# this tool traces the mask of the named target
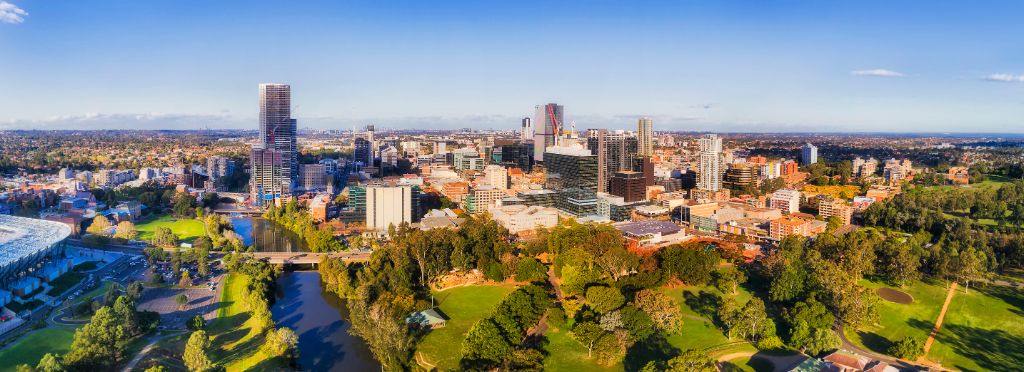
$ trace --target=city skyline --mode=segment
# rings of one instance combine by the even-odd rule
[[[110,2],[55,3],[32,0],[4,0],[0,13],[0,65],[5,74],[0,99],[0,129],[245,129],[257,120],[252,86],[266,81],[292,84],[300,128],[349,129],[375,123],[380,128],[516,129],[534,106],[553,101],[566,106],[566,124],[576,122],[578,128],[630,129],[641,116],[654,118],[659,130],[737,132],[956,132],[1021,133],[1024,114],[1024,52],[1015,46],[1011,36],[1024,30],[1014,17],[1024,5],[1010,2],[965,5],[871,2],[827,6],[793,0],[775,4],[642,2],[634,4],[563,2],[545,4],[547,12],[534,12],[539,3],[475,5],[461,2],[435,4],[313,3],[243,7],[236,3],[154,3],[130,6]],[[261,31],[270,17],[301,25],[269,36]],[[264,45],[278,45],[282,58],[263,58],[253,53]]]

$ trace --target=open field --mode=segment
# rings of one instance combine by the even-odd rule
[[[29,364],[34,367],[46,353],[65,354],[70,348],[76,327],[51,327],[45,329],[34,331],[0,351],[0,372],[14,372],[19,364]]]
[[[545,370],[556,371],[623,371],[624,367],[621,362],[611,366],[605,366],[597,363],[594,359],[588,358],[587,351],[581,344],[572,339],[567,329],[561,329],[549,328],[548,332],[544,334],[549,342],[546,349],[549,354],[545,359],[544,364]]]
[[[136,227],[139,233],[139,240],[143,240],[147,241],[152,239],[154,233],[158,227],[168,227],[183,242],[191,243],[194,239],[205,235],[205,227],[202,221],[191,219],[179,219],[167,215],[158,217],[149,217],[137,224]]]
[[[684,315],[683,328],[682,332],[668,336],[668,340],[671,345],[681,350],[694,349],[698,350],[713,349],[715,355],[720,355],[750,347],[749,343],[735,343],[740,340],[729,340],[724,334],[711,320],[715,311],[716,296],[725,296],[720,292],[711,286],[705,287],[686,286],[677,288],[661,288],[662,292],[667,294],[680,304],[681,311]],[[734,298],[737,304],[741,306],[752,298],[752,294],[741,286]]]
[[[856,330],[849,328],[844,329],[847,338],[856,345],[872,351],[884,354],[893,343],[907,337],[914,337],[924,342],[933,326],[947,294],[947,287],[942,283],[927,283],[918,281],[901,288],[894,288],[912,296],[913,302],[909,304],[902,304],[883,300],[879,300],[879,323],[874,325],[866,325]],[[861,284],[873,289],[886,288],[886,284],[864,280]]]
[[[466,333],[477,322],[491,313],[499,302],[517,287],[511,285],[478,285],[474,286],[458,287],[434,293],[436,304],[442,313],[449,318],[445,327],[432,330],[424,337],[416,348],[418,356],[422,360],[435,366],[440,370],[457,370],[459,361],[461,357],[461,346]]]
[[[942,326],[927,357],[929,361],[939,363],[946,368],[976,371],[984,370],[1001,371],[1018,371],[1024,361],[1024,295],[1019,289],[1006,287],[990,286],[985,288],[971,288],[965,293],[961,287],[953,297]]]

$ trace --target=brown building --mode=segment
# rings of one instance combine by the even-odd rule
[[[642,173],[633,171],[620,171],[615,173],[610,181],[610,194],[621,197],[628,203],[633,202],[640,201],[645,199],[646,184]]]
[[[820,195],[818,198],[818,204],[819,216],[826,221],[833,216],[837,217],[844,225],[849,225],[851,222],[853,208],[843,200],[825,195]]]

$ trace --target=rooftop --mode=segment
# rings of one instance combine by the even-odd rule
[[[649,221],[631,222],[617,224],[614,226],[628,236],[643,236],[660,234],[663,235],[669,235],[681,231],[681,228],[674,223],[669,221],[655,220],[647,220]]]
[[[37,219],[0,215],[0,268],[20,259],[45,250],[66,238],[71,234],[71,228],[63,223]]]

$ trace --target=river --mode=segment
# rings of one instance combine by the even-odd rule
[[[350,324],[348,320],[348,311],[343,300],[333,294],[322,290],[319,272],[286,272],[278,280],[277,299],[271,310],[273,318],[277,325],[291,328],[298,335],[300,352],[299,363],[302,370],[307,371],[379,371],[380,367],[363,341],[357,337],[349,334]]]
[[[257,252],[309,252],[308,246],[305,241],[296,234],[278,223],[262,218],[236,217],[231,219],[232,226],[235,232],[241,235],[246,246],[254,245]]]

